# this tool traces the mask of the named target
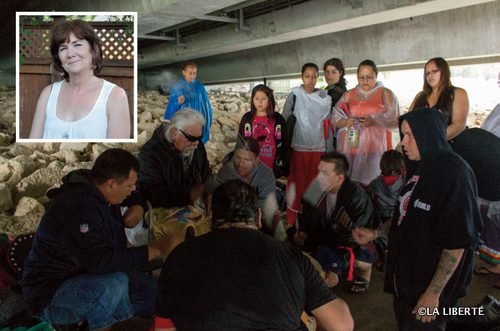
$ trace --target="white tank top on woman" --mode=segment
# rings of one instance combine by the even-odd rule
[[[86,116],[79,120],[70,122],[64,121],[58,118],[56,112],[58,96],[62,85],[65,81],[63,80],[53,84],[46,108],[44,129],[43,134],[43,139],[107,139],[107,134],[108,124],[106,108],[108,98],[111,91],[116,85],[103,79],[103,85],[96,102],[91,110]]]

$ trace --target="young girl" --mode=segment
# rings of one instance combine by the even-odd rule
[[[381,222],[385,223],[391,219],[396,205],[398,196],[404,182],[404,162],[403,155],[396,150],[390,150],[383,153],[380,162],[381,175],[371,181],[368,187],[368,191],[371,197],[378,215]],[[378,258],[376,264],[379,268],[383,268],[385,260],[385,252],[387,247],[388,239],[386,236],[382,236],[373,242],[378,254]]]
[[[240,138],[253,138],[259,142],[260,152],[259,159],[270,168],[273,170],[274,174],[277,178],[288,175],[288,160],[285,141],[286,135],[285,120],[281,115],[275,111],[275,101],[272,89],[264,85],[260,84],[253,88],[251,98],[251,111],[244,114],[240,122],[239,131]]]
[[[381,158],[380,165],[381,175],[371,181],[368,187],[368,190],[371,194],[374,201],[377,212],[382,222],[384,223],[392,217],[393,211],[396,204],[398,195],[403,183],[404,162],[402,154],[395,150],[390,150],[383,153]]]

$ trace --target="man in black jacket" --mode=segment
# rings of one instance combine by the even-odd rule
[[[141,164],[138,187],[143,196],[150,201],[153,207],[182,207],[190,204],[202,197],[204,185],[211,174],[209,164],[204,146],[201,142],[205,120],[202,114],[191,109],[187,108],[176,113],[169,124],[163,124],[155,130],[151,139],[144,145],[139,154],[139,160]]]
[[[353,321],[347,305],[327,288],[308,258],[298,250],[287,243],[278,241],[258,231],[261,225],[261,212],[257,204],[257,194],[251,186],[239,180],[228,180],[215,190],[212,209],[212,232],[185,242],[177,247],[166,260],[158,281],[158,290],[156,330],[268,330],[304,330],[306,325],[301,325],[300,316],[303,311],[313,315],[323,330],[344,331],[353,330]]]
[[[304,195],[302,201],[302,214],[299,214],[299,229],[293,236],[293,243],[312,253],[319,261],[326,273],[326,281],[329,286],[334,286],[338,281],[337,273],[348,266],[348,280],[354,282],[350,290],[355,293],[363,292],[367,289],[371,274],[371,265],[375,257],[365,248],[355,243],[352,237],[351,230],[356,227],[369,227],[374,225],[375,214],[373,205],[366,191],[358,184],[354,182],[347,176],[348,162],[344,155],[336,152],[331,152],[322,156],[318,169],[319,173]],[[358,277],[354,277],[354,267],[358,273]]]
[[[62,187],[47,192],[48,197],[55,198],[42,218],[30,252],[25,263],[22,282],[23,295],[32,314],[50,323],[61,324],[73,324],[85,320],[92,330],[107,330],[114,324],[135,315],[144,316],[153,314],[155,301],[156,285],[154,279],[139,272],[147,266],[148,261],[158,257],[163,253],[168,253],[175,245],[173,241],[135,248],[128,248],[124,230],[125,223],[120,211],[120,205],[137,206],[143,210],[141,198],[131,194],[135,189],[139,167],[138,161],[132,154],[120,149],[109,149],[101,154],[96,160],[92,170],[78,170],[69,174],[64,178]]]
[[[443,115],[439,110],[421,107],[400,117],[400,131],[407,169],[404,185],[400,193],[392,221],[384,224],[390,224],[387,266],[384,290],[394,295],[394,309],[399,330],[411,331],[424,330],[445,330],[447,320],[453,316],[451,308],[456,307],[458,299],[466,295],[472,274],[474,250],[479,242],[479,234],[482,229],[482,222],[477,203],[477,187],[474,175],[468,164],[458,155],[452,151],[446,140],[446,123]],[[362,243],[375,239],[381,232],[387,232],[386,228],[374,230],[366,229],[354,229],[353,234],[357,242]]]

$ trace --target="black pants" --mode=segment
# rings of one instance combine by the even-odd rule
[[[413,307],[415,306],[409,303],[409,302],[395,296],[394,296],[393,300],[393,304],[395,316],[399,331],[446,331],[446,322],[451,319],[449,316],[439,316],[431,322],[427,323],[423,323],[416,319],[416,315],[412,314]],[[449,306],[456,306],[457,301],[455,301],[454,305],[446,305]]]

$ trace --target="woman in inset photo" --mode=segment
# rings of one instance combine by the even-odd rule
[[[97,76],[101,71],[103,59],[100,39],[89,24],[80,20],[58,22],[52,29],[50,36],[50,50],[53,60],[54,69],[60,72],[64,79],[54,83],[44,88],[38,100],[29,138],[34,139],[126,139],[130,138],[130,113],[128,100],[124,89]]]

